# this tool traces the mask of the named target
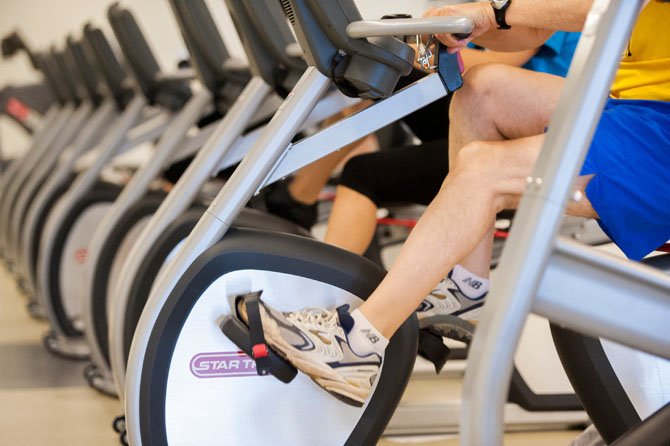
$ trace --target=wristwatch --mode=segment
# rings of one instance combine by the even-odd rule
[[[506,22],[505,18],[506,12],[511,3],[511,0],[491,0],[491,4],[493,8],[495,19],[498,25],[497,29],[506,30],[512,28]]]

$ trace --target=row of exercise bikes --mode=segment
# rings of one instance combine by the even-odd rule
[[[391,340],[377,385],[364,407],[352,407],[329,396],[284,360],[270,351],[270,375],[258,375],[249,332],[233,310],[236,296],[262,289],[265,302],[281,310],[358,304],[375,289],[385,273],[383,264],[322,243],[298,225],[249,204],[265,187],[290,176],[299,169],[450,94],[463,84],[457,56],[439,48],[436,72],[396,92],[397,79],[410,73],[415,51],[395,36],[447,33],[469,35],[473,24],[464,18],[363,20],[353,0],[224,0],[236,29],[219,30],[204,0],[167,0],[189,52],[189,66],[168,73],[161,69],[134,15],[118,3],[107,11],[114,39],[90,22],[56,49],[33,51],[15,34],[3,39],[3,55],[11,56],[25,50],[54,101],[37,122],[24,120],[23,126],[33,133],[28,151],[7,165],[0,178],[0,251],[26,298],[31,315],[48,319],[51,329],[43,338],[46,350],[63,358],[91,361],[83,376],[94,389],[122,400],[126,413],[112,422],[122,443],[135,445],[236,444],[347,445],[376,444],[383,434],[463,433],[464,445],[498,445],[501,430],[594,425],[608,445],[669,445],[670,345],[667,326],[657,321],[670,320],[670,256],[661,253],[632,268],[625,260],[611,259],[594,247],[608,242],[592,223],[564,219],[546,268],[537,271],[541,302],[556,300],[551,287],[564,274],[600,273],[582,292],[613,299],[656,299],[643,308],[654,310],[652,320],[614,319],[608,327],[623,327],[601,333],[590,317],[610,318],[606,309],[571,320],[569,307],[556,316],[550,304],[531,308],[554,323],[534,318],[526,325],[526,338],[544,337],[542,351],[523,341],[487,397],[484,339],[505,342],[490,329],[480,338],[472,323],[449,317],[433,319],[422,327],[411,317]],[[610,26],[615,19],[631,26],[636,1],[612,0],[606,12],[593,10],[594,32],[584,34],[568,84],[585,84],[597,75],[583,60],[600,60],[615,70],[614,50],[627,33]],[[502,269],[520,267],[513,255],[532,261],[534,252],[507,248],[495,259]],[[238,33],[247,56],[244,63],[231,57],[220,33]],[[374,104],[327,126],[320,123],[364,98]],[[512,247],[527,225],[528,209],[517,212],[507,245]],[[597,100],[591,114],[563,113],[554,117],[568,128],[577,117],[597,122]],[[466,376],[463,397],[443,391],[444,383]],[[656,343],[640,345],[635,330],[644,330]],[[528,307],[496,308],[497,318]],[[543,163],[547,179],[557,165]]]

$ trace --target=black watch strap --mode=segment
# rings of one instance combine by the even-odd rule
[[[498,25],[498,29],[504,30],[511,29],[511,26],[507,24],[505,18],[507,9],[508,9],[512,2],[512,0],[508,0],[500,9],[493,7],[496,22]]]

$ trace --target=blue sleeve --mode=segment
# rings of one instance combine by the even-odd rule
[[[545,53],[546,57],[554,57],[560,54],[566,40],[567,33],[563,32],[556,32],[539,48],[538,53],[543,52]]]
[[[581,33],[576,33],[556,32],[539,48],[535,56],[522,67],[534,71],[543,72],[560,76],[566,76],[569,67],[578,41]]]

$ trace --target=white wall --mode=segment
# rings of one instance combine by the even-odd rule
[[[66,35],[74,32],[75,36],[79,36],[84,23],[91,21],[111,36],[111,31],[106,19],[106,10],[112,0],[0,0],[0,37],[17,28],[21,31],[28,44],[37,49],[43,49],[55,44],[61,46]],[[162,67],[169,70],[185,55],[186,51],[170,9],[166,0],[122,0],[122,4],[130,8],[134,13]],[[363,17],[371,19],[378,18],[387,13],[407,13],[417,16],[421,15],[430,0],[356,0]],[[0,88],[8,84],[18,85],[35,81],[39,77],[22,54],[9,60],[0,60]],[[223,0],[207,0],[231,54],[238,57],[244,57],[243,51],[226,10]],[[15,128],[13,123],[8,123],[6,119],[0,119],[0,137],[5,153],[25,146],[27,139],[22,135],[22,131]]]
[[[46,48],[54,43],[58,46],[62,45],[67,34],[74,32],[75,36],[80,35],[83,24],[90,21],[99,26],[111,36],[111,32],[106,17],[106,9],[112,2],[108,0],[0,0],[0,35],[4,35],[14,29],[19,29],[28,43],[36,48]],[[167,0],[123,0],[122,4],[131,9],[144,32],[162,67],[169,69],[174,66],[179,57],[185,55],[185,49]],[[17,82],[35,79],[35,74],[24,57],[16,57],[7,61],[1,61],[0,86],[10,82]],[[232,25],[225,9],[223,0],[208,0],[208,4],[221,29],[230,29]],[[241,53],[241,47],[235,35],[230,45],[231,51]],[[227,32],[224,38],[231,39],[231,33]]]
[[[112,3],[108,0],[0,0],[0,37],[15,29],[20,30],[28,43],[36,48],[45,48],[53,44],[62,45],[65,37],[68,33],[80,34],[83,24],[90,20],[111,34],[105,15],[107,7]],[[186,51],[166,0],[123,0],[122,4],[130,8],[135,14],[161,65],[165,68],[171,68]],[[430,0],[356,0],[362,15],[366,18],[378,18],[385,13],[408,13],[419,17]],[[30,82],[38,77],[23,56],[0,61],[0,87],[10,83]],[[207,0],[231,53],[239,57],[243,57],[242,48],[232,28],[223,0]]]
[[[37,49],[44,49],[53,44],[61,47],[68,32],[79,36],[84,24],[89,21],[102,28],[108,36],[113,37],[106,18],[106,9],[113,1],[106,0],[0,0],[0,37],[15,29],[19,30],[28,44]],[[168,70],[175,66],[177,61],[186,55],[186,50],[168,4],[166,0],[123,0],[122,4],[130,8],[135,15],[162,67]],[[0,60],[0,89],[8,84],[19,85],[35,81],[40,77],[31,66],[27,58],[22,54],[7,60]],[[244,57],[241,45],[235,33],[223,31],[232,29],[232,23],[222,0],[208,0],[208,4],[232,54],[239,57]],[[5,118],[0,118],[0,142],[4,156],[10,156],[26,147],[29,141],[22,130]]]

